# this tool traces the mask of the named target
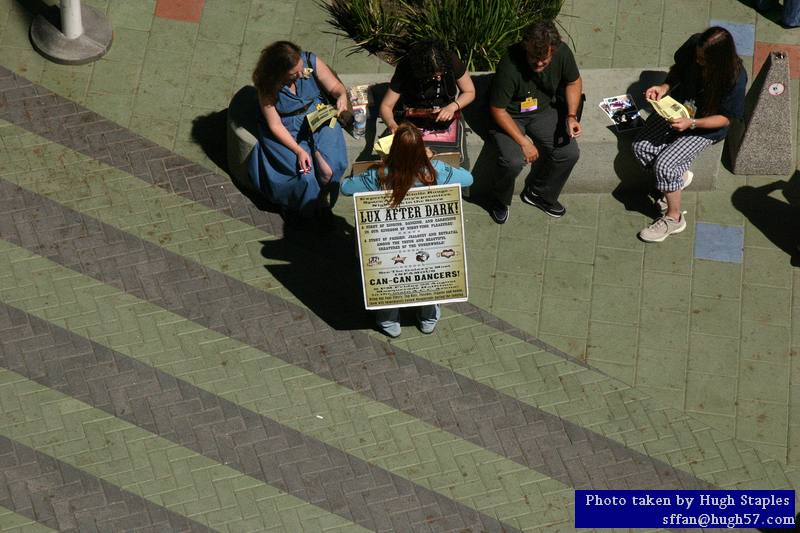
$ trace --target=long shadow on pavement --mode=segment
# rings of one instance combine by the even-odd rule
[[[329,227],[321,231],[313,220],[303,224],[288,224],[284,226],[284,235],[282,239],[273,241],[263,241],[262,254],[266,259],[284,261],[288,264],[274,264],[265,266],[272,276],[314,313],[331,327],[337,330],[369,329],[372,324],[363,304],[359,265],[353,227],[342,218],[337,216]]]
[[[800,266],[800,253],[798,249],[800,226],[800,172],[796,172],[789,181],[781,180],[757,187],[751,186],[744,186],[737,189],[732,195],[731,200],[734,207],[739,211],[776,246],[789,255],[793,266]],[[786,202],[769,195],[775,190],[782,190]]]
[[[228,107],[221,110],[198,116],[192,120],[191,137],[192,141],[200,147],[204,153],[217,167],[231,178],[232,184],[260,210],[277,213],[281,211],[280,206],[270,203],[263,194],[261,194],[235,177],[231,171],[228,160],[227,151],[227,126]]]

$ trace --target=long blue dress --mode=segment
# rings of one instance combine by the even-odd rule
[[[298,168],[296,154],[276,139],[270,130],[262,113],[259,113],[259,142],[251,159],[249,173],[256,189],[262,191],[270,201],[291,210],[308,216],[312,213],[322,189],[316,175],[314,152],[318,150],[332,170],[332,177],[327,187],[330,191],[330,205],[334,204],[338,195],[338,184],[348,165],[346,147],[341,126],[336,122],[333,128],[324,125],[315,132],[311,132],[305,117],[323,100],[316,78],[316,57],[312,52],[302,52],[303,68],[311,67],[315,73],[306,78],[301,77],[295,81],[296,94],[292,93],[287,86],[281,87],[274,107],[281,117],[282,123],[302,148],[312,157],[312,171],[304,174]],[[297,114],[292,113],[307,107],[307,111]]]

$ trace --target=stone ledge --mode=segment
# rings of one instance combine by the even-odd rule
[[[654,179],[642,170],[633,158],[630,146],[636,132],[617,133],[606,115],[598,106],[602,98],[627,93],[631,94],[640,109],[649,110],[643,95],[645,88],[662,80],[666,74],[663,70],[620,69],[585,69],[581,71],[586,99],[582,120],[584,132],[579,142],[581,157],[564,189],[566,193],[609,192],[619,187],[633,189],[650,189]],[[477,73],[472,75],[476,86],[476,101],[465,110],[464,115],[467,124],[464,166],[471,169],[476,177],[473,191],[484,188],[495,171],[495,150],[491,144],[483,147],[489,126],[487,95],[492,73]],[[231,173],[237,181],[248,182],[246,162],[255,140],[252,134],[258,111],[253,87],[244,87],[235,95],[228,112],[228,154]],[[349,135],[345,135],[349,159],[353,161],[375,158],[372,152],[375,136],[384,132],[385,128],[381,120],[377,118],[377,107],[388,85],[388,74],[346,74],[340,76],[346,86],[370,84],[372,100],[366,134],[363,139],[355,139]],[[715,188],[720,166],[723,143],[716,143],[701,153],[692,166],[695,176],[692,186],[692,190],[710,190]],[[528,171],[526,167],[516,184],[517,192],[521,191]],[[250,106],[256,107],[253,113],[249,111]]]
[[[598,103],[605,97],[627,93],[631,94],[640,109],[649,110],[643,95],[645,88],[664,79],[666,72],[662,70],[624,68],[620,69],[582,69],[583,88],[586,98],[582,121],[584,132],[579,142],[581,157],[564,189],[566,193],[609,192],[618,187],[646,189],[653,185],[653,178],[643,171],[634,159],[630,147],[636,132],[617,133]],[[467,128],[466,149],[464,166],[472,169],[476,180],[473,190],[482,187],[494,170],[495,152],[491,145],[484,149],[484,140],[489,124],[487,95],[492,73],[476,73],[472,75],[476,86],[476,100],[464,112]],[[371,84],[374,102],[371,106],[366,139],[358,141],[347,135],[346,139],[351,160],[368,157],[367,148],[371,147],[376,131],[381,134],[384,130],[382,121],[376,120],[378,104],[387,86],[389,76],[385,74],[348,74],[339,76],[346,85]],[[704,151],[692,165],[695,176],[692,186],[693,190],[710,190],[715,188],[720,165],[723,143],[717,143]],[[517,192],[521,191],[529,168],[525,168],[516,183]]]

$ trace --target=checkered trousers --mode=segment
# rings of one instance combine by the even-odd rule
[[[642,131],[633,144],[633,151],[636,158],[643,167],[653,170],[656,178],[656,188],[662,192],[671,192],[679,190],[682,186],[682,176],[689,168],[693,160],[707,147],[714,142],[710,139],[690,134],[688,129],[684,134],[673,130],[663,118],[655,113],[648,118]]]

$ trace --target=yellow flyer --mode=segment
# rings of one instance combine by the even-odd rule
[[[355,214],[365,307],[369,309],[412,306],[427,304],[466,301],[468,297],[468,283],[460,184],[411,188],[401,204],[394,208],[390,208],[386,191],[361,193],[354,194]]]
[[[685,106],[669,96],[664,96],[659,100],[648,99],[647,101],[652,105],[654,110],[667,121],[674,119],[685,118],[691,118],[692,116]]]

